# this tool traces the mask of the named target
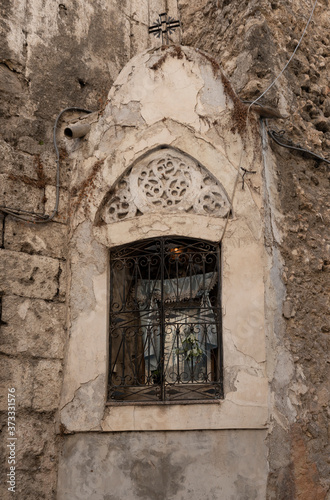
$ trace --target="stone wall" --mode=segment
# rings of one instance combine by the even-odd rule
[[[56,165],[52,137],[55,118],[63,108],[77,106],[93,110],[101,109],[105,104],[108,91],[121,68],[134,54],[147,46],[148,8],[139,13],[136,2],[75,0],[67,2],[13,0],[2,2],[0,8],[1,23],[0,44],[0,101],[1,130],[0,149],[0,205],[12,208],[50,214],[55,203]],[[66,287],[68,181],[70,177],[70,166],[65,160],[65,152],[61,148],[60,199],[59,213],[54,222],[43,224],[30,224],[19,221],[6,214],[1,214],[0,264],[1,270],[0,315],[1,331],[1,422],[3,437],[1,448],[1,498],[11,498],[5,482],[8,469],[4,466],[7,456],[7,388],[16,388],[17,406],[17,474],[16,495],[21,499],[55,498],[59,439],[55,431],[55,415],[58,408],[66,337]]]
[[[97,110],[105,105],[108,91],[120,70],[132,56],[156,42],[147,36],[147,27],[160,10],[158,2],[73,0],[69,3],[12,0],[1,4],[0,103],[2,120],[0,150],[0,204],[26,210],[51,212],[54,201],[56,164],[52,141],[53,124],[58,113],[68,105]],[[327,164],[280,147],[268,139],[275,158],[265,155],[265,162],[274,175],[270,182],[275,195],[266,244],[274,263],[273,287],[286,291],[287,301],[279,303],[275,313],[275,328],[269,327],[269,372],[273,393],[268,443],[270,472],[267,497],[271,499],[325,499],[329,490],[328,405],[329,401],[327,352],[330,327],[327,318],[326,299],[329,265],[326,228],[329,222],[329,205],[325,197],[330,175]],[[59,402],[66,335],[66,257],[68,184],[71,166],[61,148],[60,211],[54,223],[33,225],[20,222],[8,215],[1,215],[0,261],[5,275],[1,282],[1,348],[2,398],[8,387],[16,387],[18,403],[18,454],[19,480],[17,491],[20,499],[55,498],[59,437],[55,432],[55,416]],[[182,43],[208,52],[221,64],[241,99],[253,100],[263,91],[284,65],[299,39],[311,9],[310,2],[281,0],[244,1],[210,0],[195,1],[179,0],[178,7],[183,28]],[[277,130],[284,129],[286,137],[324,156],[329,156],[330,136],[329,39],[329,0],[319,0],[313,18],[300,49],[286,72],[262,101],[290,117],[281,121],[269,121],[268,126]],[[1,399],[1,426],[6,437],[6,399]],[[166,2],[173,17],[177,15],[175,0]]]

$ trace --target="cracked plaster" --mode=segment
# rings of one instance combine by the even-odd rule
[[[267,208],[265,215],[265,226],[266,248],[268,248],[267,260],[270,271],[267,275],[267,286],[265,287],[266,323],[267,373],[271,385],[270,402],[270,411],[272,416],[280,426],[287,430],[289,426],[295,419],[297,413],[294,406],[299,403],[300,392],[296,393],[294,396],[283,398],[282,393],[290,385],[295,373],[295,368],[292,357],[282,341],[281,334],[283,327],[282,307],[285,299],[285,287],[280,277],[282,273],[283,266],[281,256],[275,245],[282,242],[282,232],[283,216],[279,210],[279,202],[277,190],[277,179],[274,158],[269,148],[265,127],[262,127],[262,147],[264,170],[264,196],[268,198],[264,201]]]
[[[180,47],[180,58],[171,57],[171,48],[165,52],[157,51],[149,51],[141,56],[136,56],[121,73],[108,97],[112,105],[120,106],[131,101],[141,102],[141,115],[149,126],[167,116],[181,123],[190,124],[197,130],[207,131],[209,127],[201,122],[200,116],[213,118],[218,117],[219,113],[226,109],[226,100],[224,96],[222,83],[211,75],[212,70],[211,65],[201,64],[201,56],[196,54],[192,49],[185,47]],[[153,69],[159,64],[159,69]],[[180,108],[176,105],[180,101]],[[120,85],[120,92],[117,90]],[[147,71],[144,65],[148,67]]]
[[[104,375],[97,375],[95,378],[84,383],[82,383],[74,393],[72,399],[61,408],[62,422],[66,429],[77,427],[82,431],[96,430],[100,430],[100,420],[103,415],[103,405],[95,405],[94,401],[101,401],[105,399],[104,386]]]
[[[62,397],[62,406],[67,404],[61,418],[69,432],[85,430],[91,412],[91,428],[105,431],[250,428],[265,428],[268,417],[268,382],[265,372],[265,328],[264,317],[265,276],[268,271],[268,263],[264,257],[263,234],[263,198],[261,176],[261,156],[255,152],[261,144],[254,128],[248,129],[244,138],[231,132],[231,99],[224,95],[222,84],[214,75],[211,64],[191,49],[182,48],[183,58],[177,59],[171,49],[149,51],[133,59],[119,76],[109,94],[110,101],[99,121],[92,124],[88,138],[80,142],[80,146],[71,150],[76,163],[72,188],[88,179],[97,159],[105,160],[93,180],[93,186],[89,194],[73,215],[71,246],[71,326]],[[214,404],[130,406],[105,406],[108,334],[107,315],[109,282],[108,271],[108,248],[149,237],[167,234],[204,238],[217,242],[223,237],[226,226],[226,219],[183,214],[154,214],[98,226],[96,215],[103,200],[116,181],[143,156],[160,146],[173,147],[194,158],[203,165],[217,178],[231,199],[237,180],[237,171],[244,142],[244,166],[249,170],[257,170],[253,179],[246,177],[244,191],[239,178],[233,202],[233,217],[229,219],[222,245],[223,265],[223,331],[224,373],[231,382],[226,385],[225,399]],[[82,276],[89,285],[92,300],[85,302],[80,289]],[[99,382],[97,394],[92,396],[92,382],[96,377]],[[115,124],[111,114],[115,110],[123,124]],[[205,118],[203,128],[196,110]],[[159,68],[150,69],[155,62],[159,61]],[[79,245],[81,230],[85,235]],[[222,118],[213,124],[215,115]],[[70,418],[73,411],[77,419]],[[136,123],[134,127],[124,125]]]

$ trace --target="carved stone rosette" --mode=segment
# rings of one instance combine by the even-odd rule
[[[226,217],[230,209],[230,203],[222,186],[207,170],[191,158],[173,149],[168,148],[158,150],[144,158],[133,166],[124,177],[116,183],[108,197],[108,201],[102,209],[101,218],[105,223],[110,223],[139,216],[144,214],[161,212],[192,213],[216,217]]]

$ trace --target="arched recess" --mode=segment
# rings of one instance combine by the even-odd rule
[[[232,103],[224,92],[220,77],[215,77],[211,63],[196,52],[184,48],[190,58],[179,59],[170,52],[165,62],[163,51],[147,53],[128,65],[109,94],[110,100],[104,112],[92,126],[89,139],[76,152],[76,169],[73,181],[83,194],[87,191],[86,185],[91,181],[92,189],[88,196],[78,198],[71,223],[70,248],[70,266],[69,335],[60,413],[61,424],[70,432],[91,431],[219,429],[242,428],[259,429],[265,427],[267,420],[267,378],[265,372],[264,325],[264,308],[265,272],[264,267],[262,165],[255,140],[246,141],[245,155],[254,174],[252,183],[238,186],[232,209],[229,203],[237,186],[239,160],[243,139],[232,131]],[[205,404],[197,404],[188,412],[184,405],[156,406],[108,406],[106,402],[109,342],[109,254],[114,247],[152,238],[167,236],[179,236],[217,242],[221,240],[226,226],[225,237],[222,242],[221,280],[224,342],[224,399],[205,408]],[[162,187],[161,206],[145,202],[148,190],[139,177],[144,168],[147,176],[153,169],[153,163],[165,152],[182,161],[188,168],[181,182],[191,185],[196,196],[191,202],[182,195],[170,207],[166,181]],[[221,203],[208,213],[198,198],[209,185],[220,198]],[[111,205],[115,205],[114,213],[119,213],[114,197],[119,195],[118,201],[122,204],[124,195],[130,196],[122,218],[108,218]],[[159,67],[153,63],[155,57],[164,63]],[[131,190],[131,179],[137,193]],[[173,101],[173,87],[177,92]],[[171,191],[172,202],[176,195]]]

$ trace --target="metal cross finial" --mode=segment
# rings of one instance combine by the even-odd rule
[[[159,14],[159,20],[153,25],[149,27],[149,33],[154,35],[159,38],[162,37],[162,44],[164,44],[164,37],[166,34],[166,43],[167,45],[169,40],[168,35],[173,33],[177,27],[180,27],[180,21],[167,16],[167,12]]]

